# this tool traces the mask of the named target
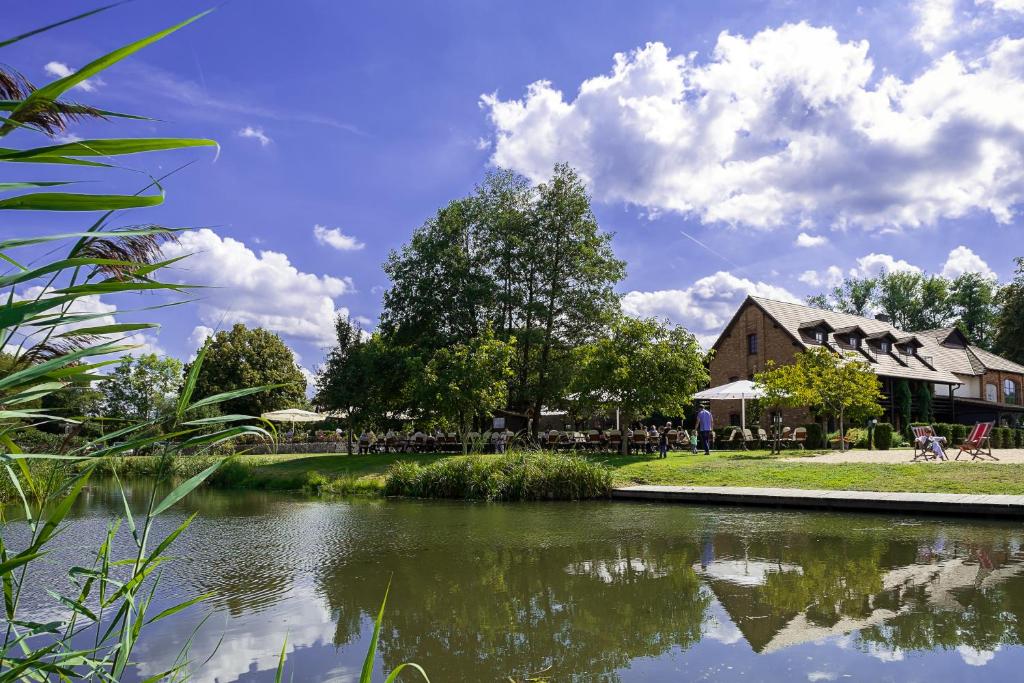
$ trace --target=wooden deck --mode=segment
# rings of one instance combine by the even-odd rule
[[[619,500],[651,501],[695,504],[763,506],[785,508],[806,508],[960,516],[975,516],[1024,518],[1024,495],[999,495],[810,490],[783,488],[723,487],[637,485],[613,489],[612,498]]]

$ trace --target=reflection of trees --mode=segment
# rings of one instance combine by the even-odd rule
[[[698,641],[709,600],[692,569],[696,548],[684,545],[655,548],[618,546],[607,542],[531,549],[495,547],[462,554],[430,549],[417,555],[417,561],[394,564],[393,591],[387,609],[380,650],[387,669],[405,660],[428,664],[432,679],[459,680],[471,669],[474,680],[503,680],[546,669],[553,678],[562,679],[571,674],[600,676],[627,665],[633,657],[660,655],[673,646],[687,647]],[[366,566],[335,567],[323,586],[333,609],[341,615],[335,642],[345,644],[359,633],[357,614],[375,611],[386,580],[381,571],[369,573]]]

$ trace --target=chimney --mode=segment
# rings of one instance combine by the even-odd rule
[[[891,323],[891,319],[889,315],[881,313],[875,315],[875,320],[886,323]]]

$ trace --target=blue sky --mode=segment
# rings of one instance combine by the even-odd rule
[[[165,206],[121,217],[122,225],[145,221],[197,227],[174,253],[196,252],[173,278],[212,286],[195,305],[162,313],[161,332],[138,339],[147,347],[186,358],[207,331],[241,320],[280,332],[310,371],[322,359],[335,311],[346,310],[373,328],[387,282],[379,265],[437,208],[472,189],[490,167],[500,163],[539,179],[558,161],[570,161],[589,179],[599,220],[629,268],[621,290],[627,312],[671,318],[710,342],[746,293],[800,299],[844,275],[907,267],[952,274],[973,269],[1008,280],[1023,243],[1017,223],[1024,186],[1024,0],[915,0],[858,5],[846,2],[530,2],[344,3],[325,0],[233,0],[196,24],[111,69],[73,95],[84,103],[158,117],[161,122],[77,125],[69,133],[77,137],[143,135],[212,137],[221,143],[220,153],[178,153],[130,159],[131,168],[163,173],[192,158],[197,162],[168,180]],[[38,83],[209,7],[205,3],[138,1],[10,47],[2,59]],[[17,33],[94,5],[71,1],[43,6],[19,4],[5,12],[5,32]],[[5,235],[81,227],[87,216],[2,216]],[[103,190],[136,190],[144,178],[133,169],[109,173]],[[99,311],[130,303],[97,300]]]

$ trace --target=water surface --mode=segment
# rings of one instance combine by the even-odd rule
[[[197,681],[271,681],[284,636],[288,638],[288,669],[297,681],[356,680],[386,584],[393,581],[377,663],[383,672],[406,660],[423,664],[434,681],[522,681],[540,675],[555,681],[830,681],[1018,681],[1024,661],[1024,558],[1021,527],[1009,522],[622,503],[493,504],[362,499],[330,502],[278,494],[203,490],[160,520],[163,534],[194,510],[201,514],[175,545],[176,560],[162,574],[165,605],[210,590],[212,600],[152,629],[136,651],[141,679],[171,664],[201,618],[212,613],[194,638],[191,652]],[[55,556],[35,571],[25,613],[39,619],[60,613],[40,588],[67,584],[57,567],[93,553],[121,503],[101,484],[84,496]],[[17,522],[4,529],[5,541],[22,533]],[[144,488],[137,484],[132,497],[141,506]]]

